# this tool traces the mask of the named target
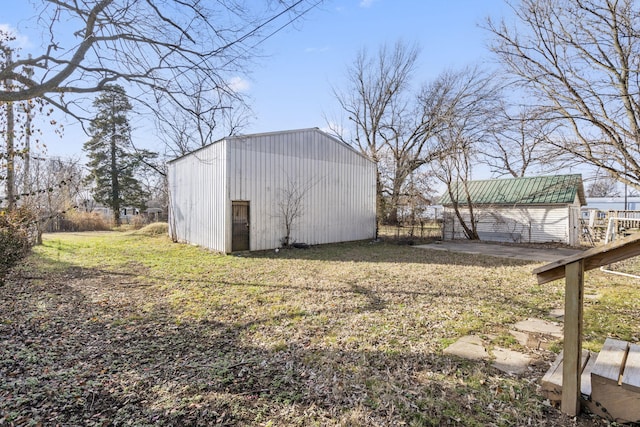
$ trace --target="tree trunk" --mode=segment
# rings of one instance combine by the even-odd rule
[[[448,188],[449,195],[453,203],[453,207],[456,217],[463,228],[466,237],[470,240],[479,240],[473,216],[472,204],[469,204],[470,212],[470,218],[472,225],[471,227],[467,224],[462,215],[460,211],[458,200],[451,190],[450,185]]]
[[[15,155],[14,138],[14,119],[13,102],[6,102],[6,118],[7,122],[6,129],[6,154],[7,158],[6,189],[6,196],[8,203],[8,209],[12,211],[15,207],[15,170],[14,159]],[[11,54],[11,50],[7,50],[7,64],[11,64],[12,60]],[[11,88],[13,84],[11,80],[5,80],[5,88]]]
[[[466,232],[468,240],[480,240],[477,230],[477,222],[475,216],[473,204],[466,180],[462,182],[465,190],[467,203],[467,207],[469,211],[470,231]]]
[[[112,194],[111,193],[113,216],[115,226],[121,226],[120,209],[120,193],[118,177],[117,158],[117,142],[115,125],[111,137],[111,147],[110,145],[111,153],[111,172]]]
[[[6,133],[6,154],[7,158],[6,187],[6,197],[8,201],[8,210],[14,210],[16,201],[15,198],[15,165],[14,161],[15,157],[14,136],[14,121],[13,106],[11,102],[6,103],[6,116],[7,120]]]
[[[382,190],[382,183],[379,170],[376,167],[376,213],[377,217],[376,226],[376,239],[378,236],[378,230],[379,226],[384,220],[384,213],[386,208],[386,204],[383,195]]]
[[[396,172],[392,186],[392,192],[390,200],[388,223],[392,225],[399,225],[399,218],[398,213],[400,201],[402,186],[406,179],[406,175],[402,175]]]
[[[391,225],[399,225],[398,213],[399,195],[394,189],[393,193],[390,200],[390,205],[388,211],[389,211],[387,219],[387,223]]]

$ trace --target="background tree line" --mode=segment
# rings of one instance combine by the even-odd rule
[[[345,142],[353,145],[378,165],[378,217],[380,222],[398,224],[401,210],[414,195],[416,182],[420,183],[419,195],[434,194],[434,186],[438,185],[455,198],[453,192],[465,191],[465,185],[481,168],[496,176],[519,177],[532,174],[553,173],[567,167],[589,167],[595,175],[587,193],[593,196],[616,195],[615,183],[622,183],[635,191],[640,188],[640,10],[633,0],[602,1],[596,0],[524,0],[510,4],[516,18],[514,25],[487,19],[484,26],[492,36],[491,50],[502,66],[492,71],[471,65],[461,70],[446,70],[431,81],[415,83],[420,48],[402,41],[381,46],[375,53],[362,49],[346,72],[347,85],[333,90],[344,114],[331,125],[335,134]],[[466,209],[474,208],[470,200]]]
[[[472,178],[481,165],[495,176],[522,176],[535,173],[549,173],[577,164],[592,166],[599,180],[592,193],[602,195],[614,180],[634,189],[640,188],[639,136],[638,7],[632,0],[603,1],[593,0],[524,0],[511,4],[516,19],[512,25],[487,18],[484,26],[493,39],[491,49],[502,65],[499,69],[473,65],[457,70],[445,70],[429,81],[418,81],[420,47],[403,41],[381,46],[376,52],[363,47],[346,71],[346,85],[332,89],[344,116],[330,125],[335,134],[378,164],[378,221],[398,224],[409,206],[417,207],[429,202],[436,186],[451,191]],[[163,159],[183,154],[223,136],[239,133],[248,120],[250,106],[230,81],[233,72],[247,67],[261,40],[308,13],[321,2],[310,0],[266,2],[248,10],[241,1],[229,0],[206,4],[197,0],[130,2],[124,0],[60,1],[47,0],[37,5],[35,18],[48,23],[42,53],[24,58],[10,48],[10,35],[4,34],[0,40],[3,57],[0,69],[0,102],[4,107],[3,177],[8,206],[13,204],[17,190],[14,160],[33,148],[14,144],[19,135],[35,135],[37,131],[25,122],[34,115],[15,112],[58,108],[88,125],[91,178],[101,190],[93,192],[96,200],[106,201],[100,193],[109,180],[99,180],[95,172],[113,160],[93,146],[99,139],[100,102],[120,86],[123,90],[119,113],[153,113],[163,146],[156,159],[152,153],[138,150],[125,129],[102,140],[115,142],[116,148],[127,152],[116,169],[136,180],[125,188],[155,189],[156,194],[162,194]],[[127,203],[117,194],[120,183],[110,179],[112,199]],[[62,40],[75,40],[70,50],[58,49]],[[21,110],[13,108],[20,103],[30,106]]]
[[[248,115],[245,101],[234,90],[229,76],[247,66],[263,40],[293,23],[320,4],[323,0],[290,0],[255,2],[249,6],[242,0],[201,1],[197,0],[147,0],[143,2],[124,0],[44,0],[31,3],[35,14],[29,19],[41,28],[40,52],[23,57],[13,43],[15,35],[0,30],[0,133],[3,144],[0,149],[0,259],[0,279],[40,235],[45,224],[71,207],[90,209],[94,201],[111,207],[118,225],[120,206],[142,207],[152,191],[159,197],[164,193],[163,161],[165,156],[182,154],[210,142],[215,135],[237,132]],[[47,141],[36,143],[37,132],[52,134],[50,126],[60,133],[57,123],[45,118],[53,108],[75,119],[85,128],[88,138],[85,148],[89,158],[88,171],[73,161],[39,160],[33,165],[35,159],[45,159]],[[129,114],[135,112],[141,116],[150,114],[157,119],[158,137],[166,146],[157,153],[140,149],[131,138]]]
[[[322,0],[291,0],[258,2],[248,7],[243,1],[155,0],[132,2],[125,0],[45,0],[33,3],[33,21],[43,23],[41,52],[24,57],[12,43],[16,35],[0,32],[0,98],[3,142],[0,157],[4,195],[0,208],[9,211],[25,203],[19,175],[30,178],[29,161],[36,155],[43,156],[46,152],[44,143],[38,147],[22,142],[39,129],[35,127],[36,106],[46,106],[63,112],[83,125],[88,136],[85,150],[89,158],[88,170],[82,170],[80,181],[90,188],[92,200],[114,209],[114,223],[119,224],[118,210],[122,206],[144,207],[144,199],[163,196],[163,163],[167,156],[181,155],[210,142],[220,136],[237,132],[247,120],[248,105],[234,89],[231,76],[246,67],[258,52],[262,41],[301,18],[320,4]],[[131,139],[131,114],[156,118],[158,139],[165,144],[154,153],[142,149]]]

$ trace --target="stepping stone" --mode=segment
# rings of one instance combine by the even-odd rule
[[[530,335],[524,332],[511,330],[509,332],[517,341],[520,345],[525,346],[530,346],[531,341],[530,343],[531,338]]]
[[[555,308],[549,312],[549,316],[557,319],[560,321],[562,321],[564,317],[564,308]]]
[[[493,349],[493,355],[495,359],[492,366],[501,371],[510,374],[521,374],[527,371],[527,367],[531,364],[532,358],[525,354],[511,350],[498,347]]]
[[[488,359],[489,355],[481,338],[476,336],[465,336],[456,341],[444,350],[444,354],[452,355],[471,360],[477,360]]]
[[[514,324],[514,330],[509,332],[517,339],[520,344],[533,349],[539,349],[543,348],[548,349],[554,342],[563,337],[563,329],[561,324],[540,319],[532,318]]]
[[[545,349],[549,349],[552,344],[556,341],[555,337],[551,337],[540,333],[529,332],[525,332],[510,330],[509,333],[517,340],[520,345],[533,349],[538,350],[542,348]]]
[[[557,323],[550,322],[545,320],[533,318],[529,318],[529,319],[519,322],[514,325],[514,328],[520,331],[525,332],[551,336],[557,338],[563,338],[563,330],[561,325]]]
[[[532,358],[526,354],[498,347],[494,348],[491,356],[487,351],[481,338],[477,336],[470,335],[461,338],[444,350],[445,354],[452,355],[466,359],[473,360],[486,360],[493,356],[494,358],[492,366],[501,371],[510,374],[521,374],[526,372],[527,368],[532,362]]]

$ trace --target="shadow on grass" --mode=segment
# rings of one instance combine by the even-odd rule
[[[509,291],[508,287],[485,288],[481,296],[470,295],[468,288],[453,286],[430,286],[428,280],[420,290],[415,290],[416,284],[411,285],[413,289],[405,289],[396,285],[392,287],[378,286],[370,287],[351,282],[343,283],[343,287],[293,284],[282,281],[248,281],[212,280],[204,276],[197,279],[179,279],[175,283],[187,283],[199,285],[213,289],[220,287],[230,287],[248,290],[258,289],[265,294],[276,291],[296,294],[307,293],[312,298],[316,295],[322,295],[325,299],[338,297],[351,301],[362,296],[362,302],[354,307],[359,312],[374,312],[386,309],[392,300],[398,297],[423,298],[436,302],[440,299],[463,299],[472,298],[474,303],[492,306],[495,312],[512,312],[516,307],[532,316],[545,316],[548,312],[548,307],[542,307],[525,295],[515,294]],[[106,270],[95,268],[86,268],[70,265],[63,276],[69,280],[80,278],[84,280],[103,277],[117,277],[120,282],[119,287],[123,289],[132,288],[140,289],[151,286],[155,283],[164,283],[168,278],[156,276],[143,272],[137,272]],[[323,310],[327,315],[338,316],[346,314],[342,309]],[[45,276],[27,278],[45,279]],[[469,306],[470,311],[475,307]]]
[[[62,274],[45,284],[18,277],[0,291],[4,303],[0,310],[0,377],[0,424],[40,423],[50,425],[257,425],[269,423],[299,425],[317,424],[380,425],[401,423],[423,425],[492,423],[498,413],[511,424],[545,420],[547,411],[530,383],[503,379],[489,366],[456,360],[430,352],[418,352],[392,347],[385,351],[367,348],[356,342],[331,345],[313,343],[316,336],[311,332],[268,347],[254,345],[250,332],[260,328],[281,328],[300,315],[285,314],[253,319],[247,322],[177,321],[173,309],[160,303],[143,310],[137,303],[110,299],[91,300],[76,286],[69,286],[70,275]],[[365,289],[354,286],[350,293],[364,294],[374,309],[384,305],[383,299]],[[100,271],[84,271],[80,280],[101,276]],[[338,315],[328,310],[313,315]],[[495,409],[486,411],[488,403]]]
[[[265,280],[249,275],[252,280],[207,277],[174,279],[176,288],[185,283],[185,303],[191,288],[211,293],[238,287],[224,305],[213,307],[216,320],[199,320],[179,315],[182,307],[168,306],[166,295],[172,291],[171,278],[149,275],[150,269],[135,263],[118,271],[87,269],[50,259],[44,261],[42,272],[22,270],[0,294],[0,424],[93,425],[267,425],[270,420],[275,425],[487,425],[499,418],[507,425],[543,424],[556,413],[544,407],[532,381],[504,378],[483,362],[471,363],[442,356],[429,328],[418,322],[420,333],[433,342],[427,347],[394,345],[392,333],[371,337],[354,334],[335,338],[321,322],[356,314],[361,322],[376,321],[382,327],[398,318],[388,315],[406,300],[419,299],[420,310],[438,306],[445,298],[468,303],[469,314],[459,304],[457,315],[476,315],[471,310],[481,302],[501,312],[539,312],[540,308],[527,299],[527,292],[514,296],[508,288],[490,285],[480,301],[469,287],[430,285],[428,279],[406,290],[401,282],[387,287],[347,278],[316,285],[313,280],[279,281],[277,274]],[[458,266],[524,266],[529,262],[472,255],[445,253],[394,245],[357,242],[296,250],[247,254],[247,258],[284,258],[339,262],[435,264],[438,269],[454,269]],[[284,308],[287,298],[300,293],[310,300],[349,302],[358,304],[314,304],[314,309],[262,315],[259,299],[270,293],[277,294]],[[247,307],[247,313],[239,313],[237,306]],[[159,291],[155,284],[169,284]],[[237,263],[244,268],[252,263]]]
[[[402,245],[386,242],[357,241],[353,242],[340,243],[312,246],[307,249],[288,248],[275,250],[259,251],[230,255],[251,258],[286,259],[295,259],[319,261],[392,263],[407,263],[438,264],[446,266],[474,266],[485,267],[537,265],[543,263],[539,261],[531,261],[493,256],[486,254],[461,253]]]

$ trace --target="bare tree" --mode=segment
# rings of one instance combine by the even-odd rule
[[[620,189],[618,187],[618,182],[612,177],[605,173],[604,175],[600,174],[599,171],[593,176],[591,182],[586,189],[587,197],[620,197],[621,193]]]
[[[640,16],[635,0],[602,1],[598,0],[522,0],[512,5],[517,21],[516,27],[503,22],[487,21],[487,28],[495,37],[493,50],[513,75],[530,90],[548,119],[564,126],[555,130],[551,142],[580,161],[606,171],[620,181],[640,189],[640,59]]]
[[[410,174],[402,190],[403,195],[400,199],[399,204],[399,215],[401,223],[411,226],[409,234],[413,235],[414,226],[420,223],[422,223],[427,206],[432,205],[434,196],[433,182],[433,174],[426,168],[422,168]]]
[[[432,165],[434,174],[445,186],[447,194],[451,200],[455,217],[463,229],[465,236],[471,240],[479,240],[477,229],[478,219],[475,214],[473,198],[470,193],[468,183],[472,177],[473,145],[463,137],[460,130],[452,127],[448,132],[440,137],[443,144],[449,144],[449,152],[441,157]],[[453,217],[445,220],[453,221]],[[463,215],[466,210],[467,216]]]
[[[79,159],[48,158],[43,156],[33,155],[34,166],[32,170],[32,189],[27,193],[21,193],[18,197],[18,202],[29,209],[36,217],[35,227],[37,234],[37,243],[42,244],[42,233],[48,228],[50,223],[66,212],[77,207],[83,187],[82,166]]]
[[[454,213],[462,227],[467,238],[474,240],[479,239],[476,226],[479,221],[474,212],[474,202],[470,194],[468,185],[479,156],[479,147],[495,132],[498,125],[496,118],[501,99],[500,88],[492,74],[488,74],[475,67],[470,67],[457,72],[446,72],[442,77],[447,89],[446,129],[438,135],[440,155],[431,165],[434,176],[443,183],[452,202]],[[463,214],[463,210],[467,213],[467,217]]]
[[[2,107],[4,114],[0,114],[0,136],[4,141],[0,150],[0,181],[4,181],[5,193],[5,199],[0,201],[0,206],[6,201],[7,209],[15,208],[17,199],[22,195],[31,191],[31,181],[33,177],[31,170],[31,150],[43,146],[39,137],[42,133],[42,123],[32,120],[36,118],[47,118],[52,111],[42,99],[37,98],[14,102],[6,102]],[[11,65],[17,51],[8,45],[14,38],[9,34],[0,30],[0,67]],[[0,80],[0,90],[16,90],[20,87],[20,83],[11,79]],[[61,133],[62,128],[51,121],[49,123],[53,129],[54,133]],[[19,71],[25,76],[29,76],[33,73],[28,67]]]
[[[79,116],[83,107],[77,96],[101,91],[106,85],[126,82],[138,87],[139,91],[127,91],[140,98],[144,98],[147,92],[160,93],[179,104],[185,88],[179,83],[196,75],[206,78],[210,87],[225,87],[230,72],[237,72],[254,53],[255,47],[265,38],[304,15],[319,4],[322,0],[282,0],[275,2],[267,1],[248,4],[240,0],[222,0],[214,2],[204,2],[200,0],[146,0],[142,1],[120,0],[45,0],[34,3],[34,17],[44,30],[42,36],[43,52],[32,57],[17,59],[0,67],[0,81],[15,80],[21,85],[17,88],[0,90],[0,102],[13,102],[41,97],[66,112]],[[35,72],[29,77],[20,71],[29,66]]]
[[[347,143],[355,145],[365,155],[378,165],[377,188],[377,203],[378,219],[394,224],[398,222],[398,207],[404,186],[410,175],[434,158],[434,138],[443,127],[442,112],[446,95],[438,81],[424,86],[417,94],[411,91],[411,82],[419,54],[419,48],[399,41],[391,48],[386,45],[381,46],[376,56],[371,56],[363,49],[347,72],[348,86],[344,91],[334,90],[334,94],[353,126],[349,127],[351,134],[347,134],[341,129],[333,129],[337,136]]]
[[[5,172],[3,178],[5,182],[5,190],[8,210],[15,209],[15,157],[16,153],[15,142],[15,126],[14,107],[13,102],[5,102],[4,107],[5,126],[2,133],[6,142],[3,158],[4,168]],[[0,33],[0,52],[3,66],[12,66],[13,51],[1,42],[9,37],[5,34]],[[1,81],[0,87],[6,90],[11,90],[13,87],[13,79],[6,78]]]
[[[175,156],[183,155],[223,137],[235,135],[248,125],[250,109],[238,92],[234,91],[232,87],[218,88],[209,86],[207,81],[201,76],[195,76],[195,82],[183,82],[182,85],[189,85],[184,91],[185,96],[176,95],[180,100],[179,106],[172,103],[159,101],[156,114],[156,121],[159,138],[163,141],[169,154]]]
[[[398,41],[393,48],[383,44],[379,49],[376,57],[372,58],[366,49],[362,49],[357,55],[353,65],[347,68],[348,87],[345,91],[333,90],[335,97],[353,125],[350,136],[345,135],[342,129],[334,129],[336,135],[346,143],[356,145],[362,153],[378,165],[377,176],[377,207],[378,223],[382,220],[385,210],[383,183],[379,166],[385,155],[383,138],[379,135],[381,131],[392,119],[392,115],[398,109],[409,86],[419,53],[418,46],[410,46]]]
[[[532,172],[549,172],[556,171],[569,164],[563,152],[549,142],[557,126],[554,122],[545,120],[540,111],[528,106],[515,106],[503,105],[496,112],[497,123],[493,131],[487,137],[486,143],[480,146],[481,160],[491,168],[491,172],[497,175],[509,175],[513,177],[523,177]]]
[[[281,241],[282,246],[286,247],[294,243],[293,234],[294,230],[300,219],[304,216],[305,210],[304,200],[308,192],[316,184],[312,181],[302,182],[288,175],[287,174],[285,186],[278,190],[279,194],[276,204],[276,208],[277,216],[281,221],[284,228],[284,235]]]

